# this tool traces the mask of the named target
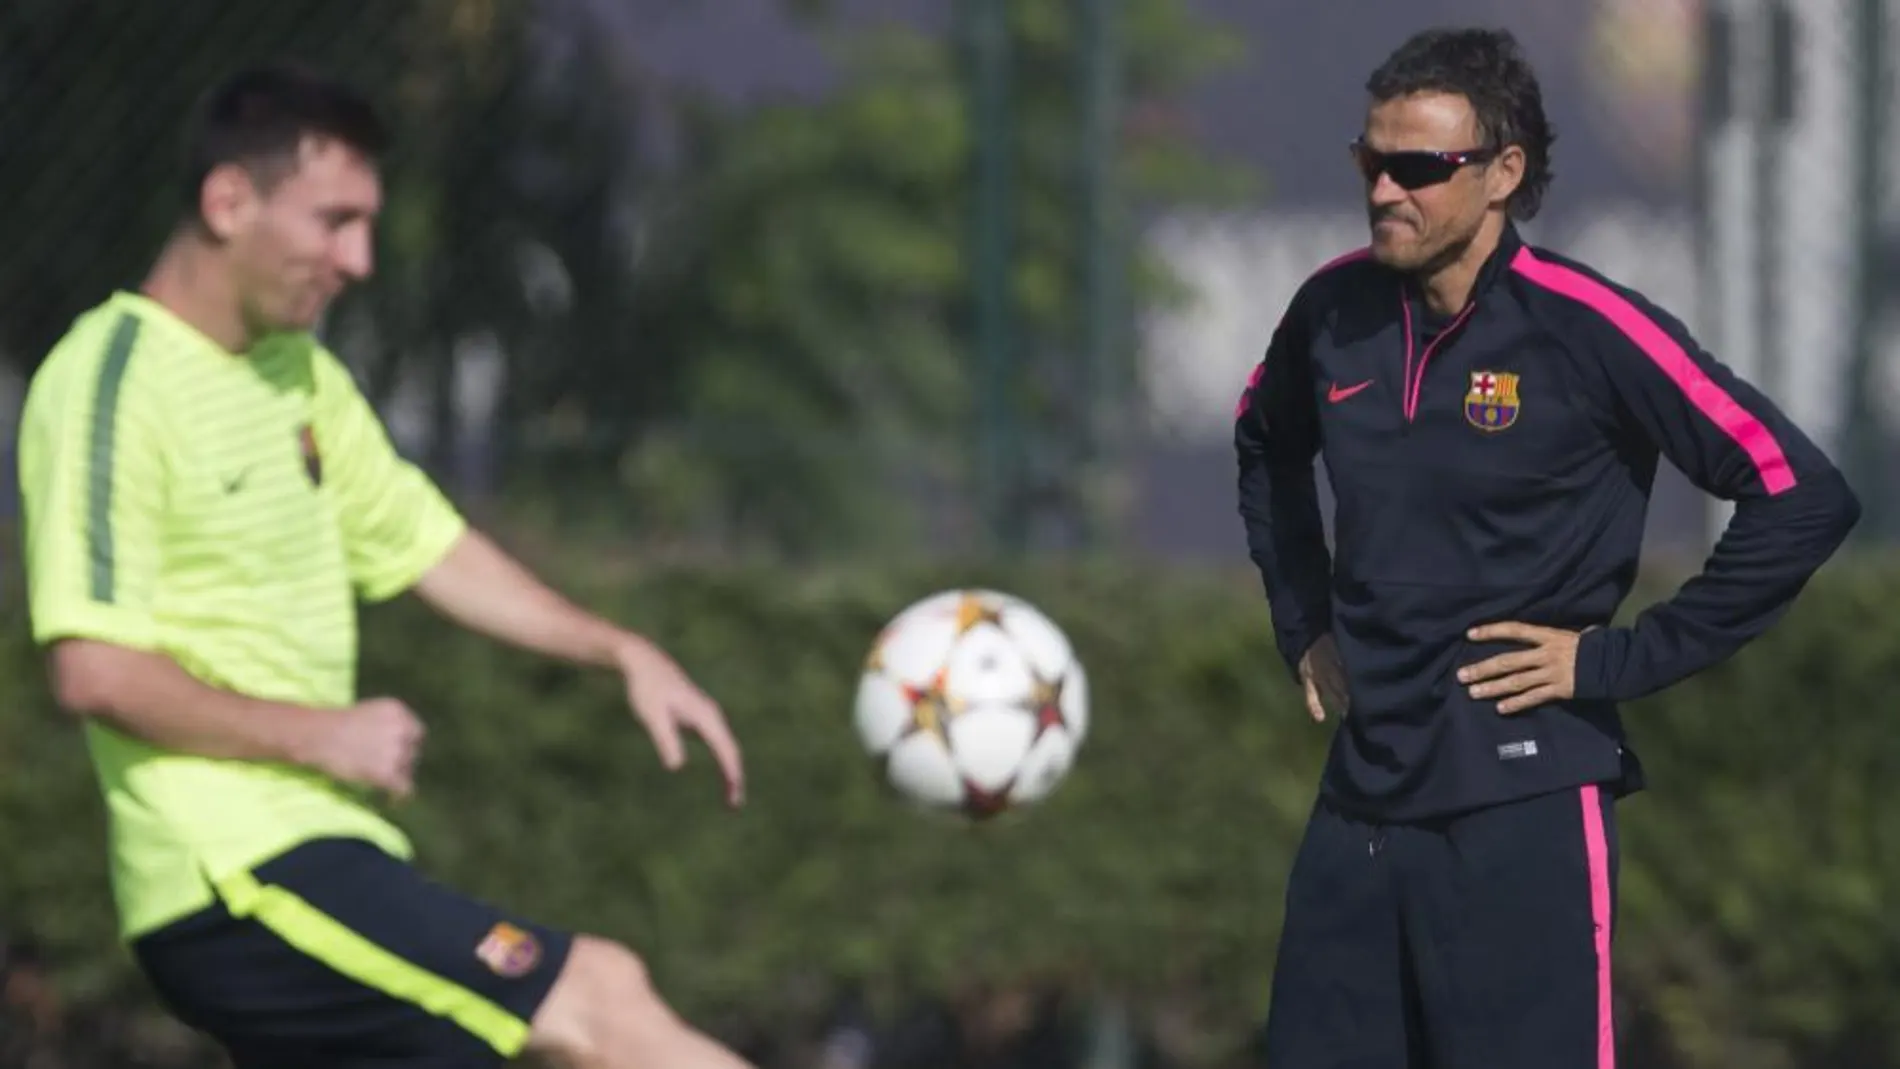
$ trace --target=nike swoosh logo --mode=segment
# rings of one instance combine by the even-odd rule
[[[1369,379],[1350,387],[1341,388],[1336,382],[1331,385],[1328,395],[1329,403],[1339,403],[1357,394],[1371,385],[1373,380]]]

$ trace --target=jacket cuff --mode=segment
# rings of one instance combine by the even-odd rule
[[[1620,678],[1633,636],[1627,628],[1604,627],[1585,632],[1580,636],[1576,652],[1574,675],[1574,697],[1580,700],[1606,700],[1615,698],[1615,681]]]
[[[1291,679],[1297,684],[1301,682],[1299,672],[1299,663],[1304,655],[1318,639],[1318,634],[1302,633],[1283,633],[1278,636],[1279,650],[1286,665]]]

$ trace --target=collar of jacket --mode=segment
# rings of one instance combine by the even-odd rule
[[[1496,247],[1486,259],[1474,281],[1467,305],[1475,303],[1488,293],[1511,268],[1512,261],[1524,246],[1524,242],[1513,221],[1507,218]],[[1406,294],[1415,299],[1423,299],[1416,278],[1408,276],[1404,282]]]

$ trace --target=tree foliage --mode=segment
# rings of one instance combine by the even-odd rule
[[[779,1019],[796,1011],[800,983],[856,979],[886,1004],[899,991],[956,991],[982,981],[1050,977],[1075,990],[1120,994],[1148,1021],[1193,1022],[1178,1064],[1207,1064],[1238,1048],[1264,1009],[1284,883],[1326,744],[1274,657],[1265,609],[1241,578],[1053,566],[832,573],[668,572],[609,582],[587,561],[556,570],[582,600],[660,636],[723,703],[748,751],[750,804],[730,813],[703,750],[677,775],[662,772],[613,680],[550,665],[457,633],[409,602],[375,610],[367,620],[364,688],[408,699],[432,725],[417,799],[396,815],[416,836],[426,870],[549,920],[623,937],[649,957],[659,986],[698,1019]],[[1890,1002],[1900,943],[1888,904],[1900,890],[1900,848],[1883,793],[1900,771],[1900,748],[1882,713],[1900,672],[1887,650],[1900,574],[1847,569],[1820,582],[1783,624],[1734,661],[1625,712],[1652,786],[1619,807],[1623,894],[1616,945],[1616,992],[1626,1061],[1682,1069],[1892,1064],[1900,1050]],[[1028,595],[1067,629],[1091,675],[1092,727],[1072,776],[1043,807],[982,827],[927,818],[883,794],[849,727],[849,701],[864,651],[887,615],[925,590],[976,582]],[[41,934],[75,994],[138,990],[112,946],[98,802],[74,726],[50,709],[16,615],[0,624],[0,835],[15,863],[0,867],[0,916]]]
[[[619,384],[587,378],[587,418],[615,429],[600,436],[636,523],[653,532],[802,552],[903,545],[969,516],[910,507],[920,495],[966,500],[973,439],[969,248],[974,135],[969,90],[954,38],[896,28],[831,35],[841,85],[823,100],[729,111],[700,105],[686,110],[687,163],[649,195],[650,242],[634,285],[632,318],[649,359],[598,369]],[[1078,256],[1076,38],[1068,6],[1013,5],[1017,244],[1011,287],[1033,333],[1023,359],[1044,364],[1017,384],[1030,418],[1051,418],[1049,367],[1072,340]],[[1221,36],[1173,0],[1123,4],[1128,57],[1122,94],[1139,110],[1167,104],[1222,55]],[[1122,228],[1135,209],[1227,196],[1244,187],[1241,174],[1203,159],[1180,129],[1129,122],[1107,161],[1124,192]],[[1157,299],[1138,254],[1124,247],[1122,269],[1139,300]]]
[[[434,201],[407,182],[433,187],[441,182],[453,139],[434,136],[458,108],[487,104],[466,90],[467,71],[507,69],[514,6],[486,0],[431,0],[387,8],[367,8],[350,0],[284,0],[265,9],[199,0],[154,5],[125,0],[81,4],[29,0],[0,6],[0,78],[5,80],[0,122],[0,226],[9,236],[9,254],[0,264],[0,302],[11,311],[0,323],[0,352],[30,369],[76,314],[116,287],[134,286],[176,219],[186,195],[178,186],[182,125],[194,101],[212,82],[247,62],[282,57],[318,64],[352,80],[386,104],[402,146],[393,165],[397,209],[391,245],[397,276],[438,252],[434,239],[447,227],[428,215]]]
[[[213,79],[248,60],[285,55],[331,67],[375,94],[397,126],[377,275],[335,310],[326,332],[381,404],[404,403],[403,440],[467,496],[496,485],[465,481],[460,448],[473,439],[502,461],[513,496],[568,505],[566,516],[604,517],[618,532],[793,551],[853,551],[955,530],[957,508],[920,509],[929,499],[960,500],[973,447],[969,329],[972,118],[955,34],[843,26],[819,3],[798,13],[828,44],[838,84],[818,101],[724,106],[695,87],[660,83],[628,63],[627,43],[597,31],[583,7],[458,0],[367,6],[345,0],[292,0],[266,5],[17,2],[0,7],[0,221],[12,243],[0,270],[0,352],[29,370],[78,312],[138,278],[178,215],[177,134],[191,103]],[[1011,5],[1018,238],[1010,282],[1027,330],[1018,400],[1035,424],[1059,435],[1078,417],[1058,404],[1074,335],[1078,262],[1076,27],[1066,5]],[[1233,193],[1238,175],[1201,157],[1184,130],[1150,121],[1223,54],[1223,37],[1176,0],[1119,4],[1126,115],[1108,161],[1123,194],[1113,223],[1124,233],[1139,212]],[[500,410],[488,421],[460,400],[473,349],[499,352],[504,371]],[[1156,299],[1152,274],[1129,245],[1113,253],[1136,301]],[[679,131],[674,160],[652,150],[669,123]]]

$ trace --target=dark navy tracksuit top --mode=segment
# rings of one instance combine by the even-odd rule
[[[1374,819],[1402,820],[1446,814],[1595,782],[1624,792],[1641,787],[1640,766],[1627,750],[1616,703],[1652,693],[1725,659],[1773,623],[1858,520],[1859,503],[1829,459],[1768,400],[1698,347],[1680,323],[1641,297],[1580,265],[1525,243],[1509,227],[1460,315],[1436,323],[1412,283],[1360,252],[1327,264],[1295,294],[1235,413],[1240,505],[1251,556],[1263,578],[1280,653],[1291,668],[1319,635],[1333,633],[1347,677],[1350,708],[1334,739],[1321,792],[1338,807]],[[1699,576],[1626,627],[1609,627],[1637,572],[1646,507],[1660,456],[1709,493],[1736,503],[1732,521]],[[1473,625],[1511,620],[1581,631],[1574,699],[1505,717],[1456,682],[1458,668],[1522,646],[1468,641]],[[1332,552],[1324,537],[1312,462],[1322,451],[1336,504]]]

